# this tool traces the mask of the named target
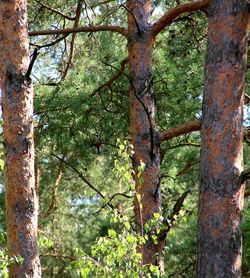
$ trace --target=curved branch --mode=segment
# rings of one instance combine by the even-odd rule
[[[120,69],[118,70],[116,74],[107,81],[97,88],[91,95],[92,96],[93,96],[102,89],[106,87],[110,87],[113,83],[115,81],[121,76],[122,76],[127,64],[129,60],[128,57],[123,60],[122,60]]]
[[[171,139],[177,137],[181,135],[184,135],[194,131],[199,131],[201,127],[201,121],[199,120],[195,120],[178,126],[174,128],[171,128],[165,131],[160,133],[159,136],[161,142],[170,140]]]
[[[55,181],[52,187],[52,194],[49,207],[47,211],[43,214],[42,214],[41,218],[45,218],[55,211],[57,206],[57,195],[59,186],[61,181],[64,168],[64,164],[63,160],[65,160],[66,156],[66,154],[63,154],[62,160],[60,160],[60,163],[57,172],[56,171]]]
[[[44,4],[39,1],[36,0],[36,2],[42,7],[40,8],[44,8],[61,16],[66,19],[73,21],[76,19],[73,17],[69,17],[71,16],[66,15],[59,11],[55,9],[54,8]]]
[[[122,6],[125,10],[126,8],[127,12],[131,14],[135,22],[137,29],[138,32],[141,36],[141,33],[137,19],[133,12],[125,5],[123,4],[119,5]]]
[[[174,223],[176,219],[176,216],[178,216],[185,200],[189,193],[190,195],[191,193],[191,191],[189,190],[187,190],[179,197],[174,206],[173,209],[172,213],[165,219],[166,227],[165,229],[161,231],[158,238],[161,239],[165,239],[168,233],[173,226]]]
[[[121,196],[125,198],[133,198],[133,196],[126,195],[126,193],[115,193],[115,194],[111,196],[108,200],[98,211],[93,214],[96,215],[108,205],[115,197],[120,196]]]
[[[102,26],[89,26],[73,28],[58,29],[52,30],[35,31],[31,31],[27,34],[29,34],[29,36],[50,35],[53,35],[66,34],[84,32],[91,32],[108,31],[115,32],[120,34],[126,37],[128,36],[128,32],[126,28],[121,27],[117,26],[104,25]]]
[[[66,77],[71,65],[74,57],[75,51],[75,41],[77,33],[73,33],[72,36],[70,44],[70,51],[68,61],[65,69],[62,75],[61,80],[64,80]],[[79,0],[77,5],[76,12],[75,20],[73,28],[77,28],[79,26],[81,13],[82,11],[82,5],[84,1],[85,0]]]
[[[68,34],[61,36],[61,37],[49,43],[42,45],[31,43],[30,44],[31,46],[38,47],[39,49],[52,46],[67,38],[70,34]]]
[[[171,9],[162,16],[158,21],[153,24],[152,29],[152,35],[155,37],[159,33],[167,26],[171,24],[176,18],[182,14],[187,12],[191,12],[204,9],[208,6],[210,1],[208,0],[197,0],[199,1],[190,2],[181,4]]]

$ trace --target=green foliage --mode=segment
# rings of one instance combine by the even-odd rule
[[[6,243],[6,233],[1,230],[0,231],[0,278],[8,278],[8,267],[15,264],[22,264],[24,259],[22,257],[18,256],[12,256],[10,259],[7,254]]]
[[[158,267],[152,266],[141,266],[141,254],[137,252],[137,246],[145,242],[147,235],[143,238],[137,235],[134,231],[127,215],[122,215],[121,212],[115,209],[110,220],[111,224],[116,224],[116,230],[112,229],[108,229],[108,234],[104,237],[99,237],[91,248],[91,257],[80,249],[76,249],[79,259],[71,263],[68,267],[72,276],[81,277],[85,278],[90,277],[104,277],[102,278],[115,277],[119,278],[128,277],[160,277],[160,273]],[[113,172],[118,179],[123,188],[127,188],[134,191],[133,180],[134,171],[133,171],[130,158],[133,153],[133,147],[126,141],[122,142],[118,139],[117,143],[118,147],[118,155],[115,160]],[[140,177],[144,167],[142,162],[138,170],[138,176]],[[155,222],[150,224],[155,225],[158,221],[160,216],[155,213]]]
[[[75,57],[66,78],[61,82],[60,78],[68,60],[71,35],[57,44],[50,47],[41,48],[33,70],[33,76],[35,96],[35,125],[36,165],[39,173],[39,196],[40,204],[39,243],[43,272],[43,277],[55,278],[68,277],[130,277],[159,277],[158,268],[151,266],[144,268],[139,265],[140,258],[135,245],[145,243],[149,232],[154,231],[151,238],[157,243],[157,236],[164,227],[163,223],[172,213],[177,199],[187,190],[191,191],[178,215],[175,215],[165,243],[166,272],[171,277],[195,277],[197,203],[198,199],[200,138],[199,132],[179,137],[161,144],[162,155],[161,170],[162,214],[156,214],[144,227],[147,232],[142,238],[133,233],[133,199],[134,193],[133,172],[130,157],[134,154],[130,145],[129,98],[128,93],[129,83],[127,70],[109,87],[102,88],[98,93],[94,91],[111,78],[120,69],[120,63],[127,55],[127,42],[119,35],[109,32],[102,33],[77,33],[75,44]],[[184,15],[174,22],[157,37],[154,52],[153,85],[157,110],[157,126],[161,132],[175,126],[201,117],[201,105],[204,77],[203,79],[207,19],[203,12]],[[42,3],[72,17],[75,15],[76,1],[48,0],[39,1],[29,0],[29,30],[40,30],[72,27],[74,22],[42,6]],[[126,10],[119,6],[120,1],[114,1],[95,7],[98,1],[88,0],[84,4],[79,26],[96,25],[118,25],[126,27]],[[243,227],[244,239],[243,276],[249,277],[249,205],[247,200]],[[68,164],[74,167],[93,185],[103,194],[104,199],[92,189],[69,167],[64,165],[61,173],[61,177],[56,187],[57,174],[61,163],[55,156],[64,157]],[[168,1],[158,0],[153,2],[155,9],[151,19],[157,20],[162,13],[175,6],[177,1]],[[0,229],[5,230],[4,188],[3,181],[0,185]],[[43,45],[58,39],[58,36],[31,37],[31,43]],[[4,242],[0,250],[0,271],[7,271],[8,262]],[[101,140],[101,154],[96,154],[95,143],[96,134]],[[2,182],[3,161],[1,148],[0,158],[0,178]],[[139,180],[144,167],[143,161],[136,173]],[[246,163],[250,154],[245,147],[244,155]],[[108,205],[109,200],[115,208],[112,212]],[[50,204],[54,204],[51,213],[47,214]],[[120,193],[124,194],[131,198],[124,198]],[[138,200],[143,196],[136,195]],[[116,137],[120,139],[116,145]]]
[[[244,219],[242,227],[243,235],[243,252],[242,271],[242,277],[249,277],[250,273],[249,265],[250,251],[250,210],[249,212],[250,203],[249,199],[247,199],[244,208]]]

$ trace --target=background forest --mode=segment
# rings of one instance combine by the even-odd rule
[[[133,202],[134,194],[131,136],[129,112],[130,108],[128,90],[129,86],[126,38],[117,33],[107,31],[58,34],[42,36],[31,31],[71,28],[81,26],[117,25],[126,27],[127,11],[122,1],[78,1],[45,0],[41,1],[29,0],[28,5],[31,57],[34,61],[31,77],[34,85],[35,158],[36,186],[39,190],[39,248],[43,277],[138,277],[144,273],[145,277],[160,277],[158,268],[153,266],[147,271],[139,265],[140,258],[136,251],[137,237],[132,228],[134,224]],[[152,84],[155,94],[157,129],[161,132],[201,119],[208,17],[205,11],[185,13],[175,20],[157,36],[153,53],[153,75]],[[197,217],[199,183],[200,133],[198,130],[183,135],[170,137],[160,143],[161,169],[160,176],[162,199],[162,215],[155,212],[154,217],[148,226],[160,227],[164,217],[167,221],[167,232],[164,252],[166,277],[195,277]],[[250,277],[250,220],[249,203],[250,189],[247,184],[244,203],[243,240],[243,260],[242,277]],[[0,267],[5,276],[6,257],[5,248],[6,244],[5,193],[3,183],[3,149],[2,152],[1,169],[0,214],[1,248]],[[167,10],[185,1],[159,1],[153,1],[154,9],[151,16],[152,21],[159,19]],[[246,96],[244,110],[244,127],[249,127],[249,109],[250,95],[248,77],[246,84]],[[244,165],[249,167],[249,139],[246,131],[244,141]],[[139,172],[143,171],[143,163]]]

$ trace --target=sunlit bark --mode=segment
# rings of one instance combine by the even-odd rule
[[[205,90],[203,104],[203,114],[201,130],[202,140],[201,165],[201,177],[199,207],[198,254],[197,277],[203,278],[210,277],[241,277],[241,258],[242,254],[241,233],[241,226],[244,191],[244,183],[241,182],[242,162],[243,120],[244,85],[245,81],[247,38],[247,26],[249,18],[249,4],[244,0],[234,1],[212,0],[209,12],[210,17],[209,22],[207,55],[205,81]]]
[[[10,257],[15,256],[20,256],[23,260],[23,264],[11,264],[9,277],[40,277],[40,264],[38,255],[37,240],[37,224],[38,210],[37,193],[35,189],[34,166],[33,120],[33,90],[30,79],[27,75],[29,64],[29,59],[27,23],[27,4],[25,0],[11,0],[7,1],[0,1],[0,82],[2,93],[3,117],[3,130],[5,153],[5,177],[6,199],[7,221],[7,233],[8,253]]]

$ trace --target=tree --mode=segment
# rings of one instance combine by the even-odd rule
[[[141,236],[145,235],[144,225],[153,218],[153,215],[161,212],[160,173],[160,142],[156,124],[155,113],[154,93],[152,85],[153,83],[152,61],[153,49],[156,37],[163,29],[184,13],[205,9],[209,1],[198,1],[176,5],[176,6],[170,9],[158,20],[154,23],[149,22],[152,10],[152,1],[147,0],[143,1],[128,0],[125,5],[119,6],[127,11],[128,19],[127,23],[128,28],[112,25],[78,27],[40,31],[33,31],[29,32],[30,36],[45,35],[68,35],[72,33],[109,31],[121,34],[128,42],[128,59],[123,60],[121,67],[124,71],[124,64],[129,63],[129,74],[128,79],[130,87],[130,115],[132,138],[135,153],[133,159],[134,169],[136,174],[141,161],[145,164],[145,168],[142,174],[142,179],[135,178],[136,187],[135,206],[135,216],[136,230]],[[166,231],[162,231],[158,238],[158,242],[156,245],[152,237],[154,230],[148,232],[149,236],[147,241],[139,248],[143,256],[142,260],[143,264],[150,264],[159,265],[163,250],[166,235]],[[109,86],[116,78],[115,77],[102,86]],[[119,72],[118,76],[122,76]]]
[[[242,171],[243,113],[244,95],[244,89],[247,54],[247,28],[249,20],[249,1],[220,1],[212,0],[209,10],[208,41],[205,80],[205,89],[203,103],[203,113],[201,130],[202,140],[200,183],[199,218],[197,272],[198,277],[241,277],[241,262],[242,250],[241,229],[244,189],[244,180],[241,175]]]
[[[33,91],[30,77],[31,65],[29,67],[29,49],[27,27],[27,12],[26,1],[22,0],[11,1],[1,1],[0,6],[0,31],[1,35],[0,56],[0,75],[2,95],[3,119],[3,131],[5,151],[5,180],[6,194],[7,228],[8,254],[10,258],[15,256],[23,258],[23,262],[19,264],[11,264],[9,272],[10,277],[40,277],[40,264],[38,255],[37,240],[37,226],[38,210],[37,189],[35,188],[34,169],[33,115]]]
[[[195,226],[196,214],[199,154],[199,133],[188,135],[191,131],[200,130],[200,121],[193,121],[183,125],[178,125],[201,115],[200,102],[202,94],[203,46],[206,34],[206,1],[184,3],[177,1],[128,1],[126,5],[119,4],[115,1],[89,1],[81,6],[81,0],[76,7],[75,1],[48,0],[44,3],[37,1],[30,1],[32,18],[30,36],[51,35],[53,39],[50,43],[41,36],[32,39],[32,44],[40,50],[42,59],[38,63],[38,79],[41,84],[36,84],[36,111],[37,165],[41,173],[39,181],[42,207],[40,227],[43,233],[54,241],[54,246],[42,250],[43,261],[46,266],[45,275],[54,276],[74,276],[66,267],[68,261],[81,257],[77,260],[83,263],[82,256],[71,247],[81,247],[89,253],[91,244],[96,236],[110,236],[107,230],[111,227],[119,233],[120,229],[108,221],[108,217],[99,214],[100,208],[109,209],[117,208],[127,212],[128,206],[121,196],[122,190],[128,190],[127,186],[122,186],[111,173],[116,138],[132,138],[135,147],[134,164],[135,173],[141,164],[141,157],[146,166],[142,179],[136,179],[136,228],[139,236],[145,235],[143,243],[138,248],[143,254],[143,263],[159,264],[159,258],[165,245],[165,266],[170,276],[188,273],[192,278],[194,274],[195,249],[194,234],[188,231]],[[152,9],[151,2],[168,11],[154,23],[151,16]],[[104,246],[99,246],[100,253],[106,258],[100,261],[104,267],[110,263],[110,250],[102,251]],[[97,155],[94,149],[97,136],[102,147],[101,153]],[[128,106],[134,107],[131,111],[131,129],[128,128]],[[48,60],[57,70],[52,72],[45,66]],[[205,12],[182,15],[182,13],[201,9]],[[159,141],[161,142],[161,173],[159,163]],[[127,86],[130,86],[130,105],[128,101]],[[158,140],[157,127],[166,131],[160,133]],[[125,15],[126,11],[129,17],[127,29]],[[93,256],[98,262],[100,257],[94,252]],[[90,33],[86,36],[82,34],[74,36],[79,32]],[[111,271],[117,267],[114,260]],[[170,24],[165,33],[160,32]],[[64,238],[63,245],[57,238]],[[35,31],[50,28],[54,30]],[[157,118],[154,116],[157,104]],[[164,223],[160,215],[161,211],[164,217]],[[158,219],[157,225],[150,225]],[[112,242],[107,238],[107,246]],[[185,207],[181,208],[186,197]],[[168,235],[167,244],[163,243]],[[78,45],[74,53],[74,44]],[[64,49],[68,43],[67,53]],[[160,188],[163,193],[160,199]],[[248,267],[244,270],[247,276]],[[121,259],[123,253],[118,253]],[[120,265],[117,269],[123,271]],[[176,260],[182,262],[177,265]]]

